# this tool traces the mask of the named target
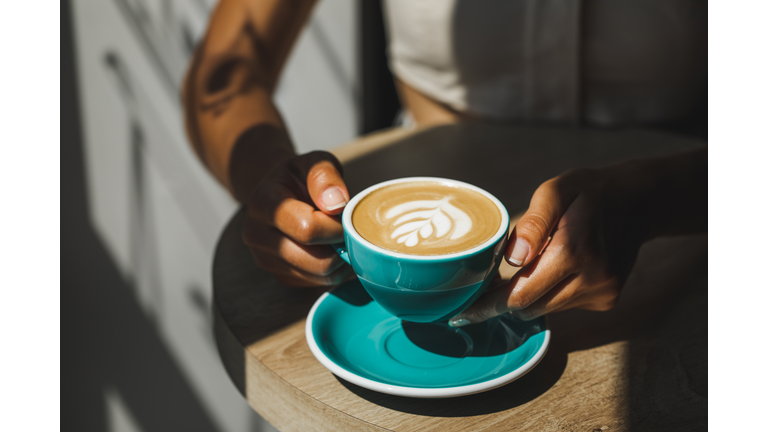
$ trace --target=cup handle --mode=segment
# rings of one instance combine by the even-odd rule
[[[345,243],[337,243],[332,245],[332,246],[340,257],[348,264],[350,264],[349,254]]]

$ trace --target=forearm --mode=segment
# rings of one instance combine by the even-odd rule
[[[182,91],[184,102],[186,128],[189,140],[200,159],[217,179],[240,201],[246,200],[250,192],[267,171],[281,161],[295,154],[283,121],[271,97],[283,65],[292,45],[312,7],[313,0],[290,3],[278,0],[251,2],[243,0],[224,0],[217,7],[211,17],[209,27],[190,64]]]
[[[189,139],[201,161],[223,186],[239,201],[246,200],[251,190],[269,169],[281,161],[295,154],[287,131],[269,95],[264,88],[256,84],[249,84],[246,88],[238,89],[236,95],[208,95],[204,91],[190,92],[194,95],[187,100],[185,116]]]
[[[708,185],[707,180],[707,148],[698,150],[662,158],[648,159],[629,162],[609,168],[613,183],[611,187],[616,199],[625,202],[625,206],[640,231],[641,239],[645,241],[661,236],[706,232],[708,219],[707,198]]]

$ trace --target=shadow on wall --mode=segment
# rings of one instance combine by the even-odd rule
[[[132,287],[123,279],[90,225],[88,213],[81,125],[71,23],[71,4],[65,1],[62,10],[62,107],[62,127],[61,194],[64,205],[61,210],[61,275],[63,338],[63,353],[61,365],[61,428],[66,431],[214,431],[218,430],[180,370],[139,303]],[[142,184],[133,184],[137,214],[133,215],[132,238],[151,236],[151,222],[141,216],[148,213],[142,207]],[[149,243],[148,249],[134,255],[151,278],[154,244]],[[132,135],[135,151],[141,151],[141,129],[132,127]],[[264,431],[269,425],[254,424],[251,431]],[[138,157],[134,158],[133,170],[142,170]],[[190,300],[197,305],[201,301],[194,296]]]

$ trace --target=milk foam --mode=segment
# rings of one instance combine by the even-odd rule
[[[403,243],[409,247],[417,246],[420,238],[427,239],[435,232],[437,239],[445,236],[453,229],[452,235],[443,241],[456,240],[469,233],[472,227],[472,220],[465,212],[449,203],[452,197],[447,197],[440,200],[420,200],[407,202],[394,207],[386,213],[385,218],[390,219],[405,213],[396,220],[391,226],[396,227],[389,237],[393,239],[398,238],[396,243]],[[411,223],[407,221],[417,219]]]
[[[429,181],[414,181],[385,186],[369,193],[356,204],[351,219],[356,231],[366,240],[375,245],[391,251],[416,255],[443,255],[464,251],[479,245],[491,238],[498,230],[501,223],[501,214],[496,204],[482,194],[467,188],[457,187]]]

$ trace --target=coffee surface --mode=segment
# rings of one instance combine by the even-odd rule
[[[401,253],[416,255],[440,255],[456,253],[478,246],[490,239],[498,230],[502,220],[500,211],[492,201],[482,194],[466,188],[451,186],[429,180],[396,184],[377,189],[366,196],[357,204],[352,215],[352,223],[357,232],[367,241],[382,248]]]

